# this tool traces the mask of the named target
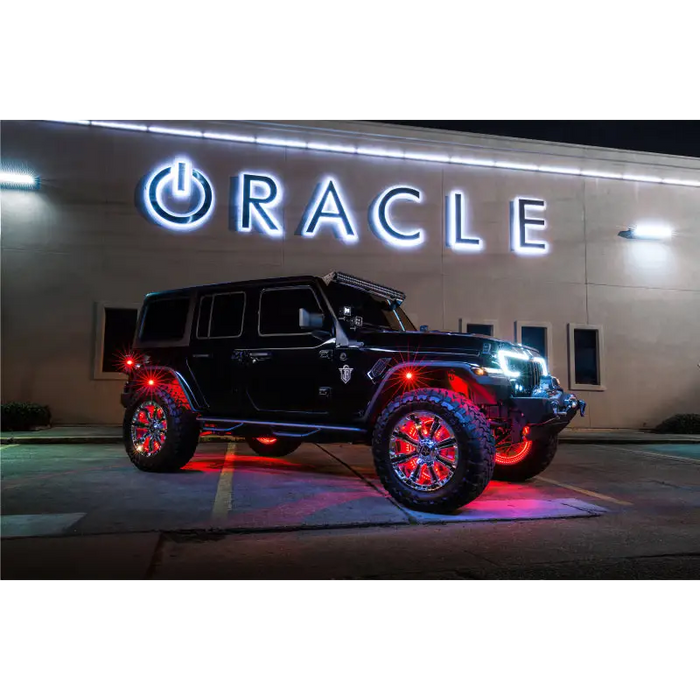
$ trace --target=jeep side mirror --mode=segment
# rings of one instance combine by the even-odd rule
[[[324,320],[324,315],[321,313],[313,313],[306,310],[307,309],[299,308],[299,325],[301,330],[315,330],[323,328]]]

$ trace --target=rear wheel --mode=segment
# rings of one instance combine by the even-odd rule
[[[413,509],[440,513],[453,511],[478,497],[489,483],[493,472],[495,449],[494,439],[487,420],[477,407],[460,394],[440,389],[425,389],[408,392],[390,402],[380,416],[375,426],[372,447],[376,469],[384,487],[399,502]]]
[[[196,418],[182,398],[167,389],[163,388],[145,395],[126,410],[123,423],[123,435],[126,451],[133,464],[142,471],[171,472],[179,470],[187,464],[194,454],[198,444],[199,428]]]
[[[288,455],[297,449],[301,443],[301,441],[290,438],[262,437],[245,437],[247,443],[257,455],[269,457],[280,457]]]
[[[533,440],[526,439],[519,443],[506,446],[497,446],[493,479],[509,482],[522,482],[534,477],[544,471],[549,465],[553,459],[558,446],[558,435],[554,434],[543,439]]]

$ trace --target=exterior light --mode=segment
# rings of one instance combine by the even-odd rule
[[[654,240],[662,240],[670,238],[673,233],[671,228],[663,225],[643,224],[619,232],[618,235],[624,238],[631,239]]]
[[[447,154],[407,152],[379,147],[351,146],[339,143],[312,142],[306,143],[300,140],[231,133],[209,132],[155,125],[148,126],[126,122],[115,122],[80,120],[48,120],[50,121],[101,128],[118,128],[184,137],[203,138],[231,142],[254,143],[260,145],[287,148],[306,148],[313,151],[324,151],[354,155],[393,158],[402,158],[424,162],[450,163],[458,165],[526,171],[593,178],[615,179],[635,182],[693,187],[700,188],[700,180],[690,180],[633,174],[626,174],[531,163],[487,160],[465,156],[451,156]]]
[[[413,374],[411,371],[409,371],[405,373],[405,379],[409,381],[412,380],[414,375]]]
[[[0,186],[7,188],[38,189],[39,185],[39,178],[27,173],[13,172],[5,170],[0,170]]]

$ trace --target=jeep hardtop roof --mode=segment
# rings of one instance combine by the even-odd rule
[[[275,284],[323,282],[327,285],[334,282],[350,287],[363,290],[386,299],[399,305],[405,300],[406,296],[403,292],[380,284],[362,279],[346,273],[334,271],[323,277],[310,275],[296,276],[263,278],[240,281],[227,281],[148,293],[146,299],[162,296],[190,295],[197,291],[228,287],[259,287],[264,284]]]

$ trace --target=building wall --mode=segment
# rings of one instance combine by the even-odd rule
[[[149,291],[221,281],[294,274],[324,274],[335,268],[405,290],[408,296],[405,308],[418,323],[456,331],[460,318],[473,322],[495,320],[499,336],[513,340],[515,322],[548,322],[553,330],[551,370],[566,386],[569,382],[567,323],[602,325],[605,391],[577,391],[590,405],[588,416],[575,422],[580,427],[650,427],[673,413],[698,411],[700,380],[700,188],[293,149],[42,122],[2,122],[2,168],[24,164],[42,177],[39,191],[2,190],[2,400],[27,400],[50,404],[58,423],[119,423],[121,381],[93,378],[97,303],[138,304]],[[614,170],[668,178],[700,180],[699,160],[357,123],[208,123],[198,128],[311,140],[599,170]],[[135,206],[136,183],[157,165],[170,163],[177,154],[186,154],[214,185],[217,201],[212,218],[197,231],[176,234],[144,218]],[[273,174],[283,185],[284,238],[274,239],[259,232],[241,233],[229,228],[229,180],[243,170]],[[294,234],[315,187],[326,176],[334,176],[356,226],[360,242],[348,246],[326,226],[310,239]],[[370,233],[366,213],[377,195],[391,185],[409,185],[422,191],[422,202],[395,204],[391,212],[397,227],[425,229],[426,244],[416,249],[396,249]],[[550,243],[547,256],[517,256],[510,248],[510,201],[521,195],[546,200],[547,230],[532,235]],[[456,187],[466,194],[468,231],[484,240],[485,249],[478,253],[457,252],[445,246],[445,196]],[[642,220],[660,220],[675,229],[673,239],[661,242],[624,240],[616,233]]]

